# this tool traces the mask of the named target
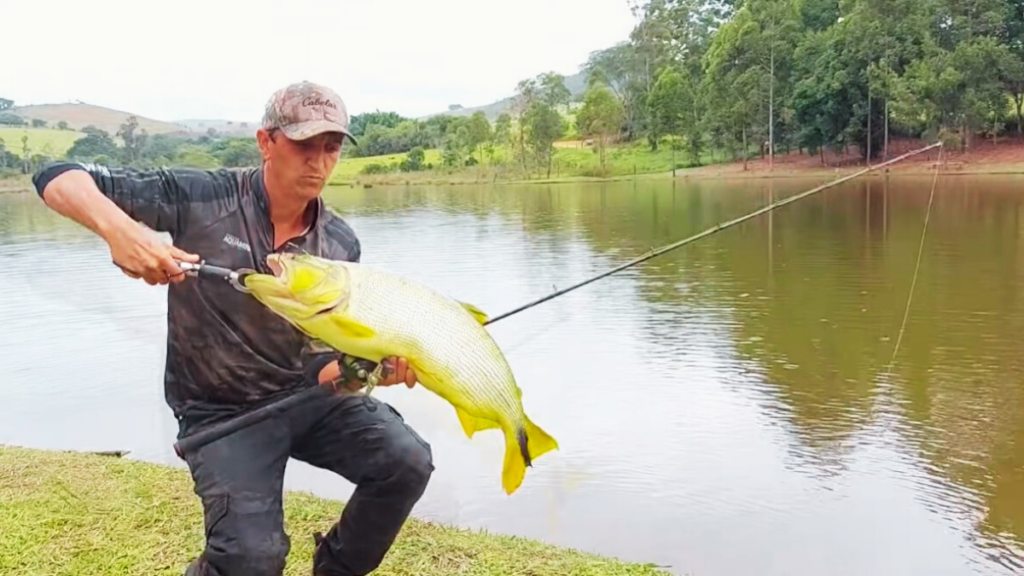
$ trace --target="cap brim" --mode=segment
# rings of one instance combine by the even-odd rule
[[[337,123],[325,120],[316,120],[283,127],[281,129],[285,136],[292,140],[304,140],[322,133],[331,132],[341,133],[350,140],[354,144],[359,145],[351,133],[343,128]]]

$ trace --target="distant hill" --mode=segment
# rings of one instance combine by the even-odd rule
[[[114,136],[123,124],[132,113],[80,102],[70,103],[30,105],[15,107],[9,111],[29,122],[34,118],[47,121],[47,127],[56,128],[60,121],[65,121],[70,129],[76,131],[91,125],[103,130]],[[136,115],[140,129],[144,129],[150,134],[178,134],[190,136],[200,136],[207,133],[211,128],[219,135],[226,136],[254,137],[259,124],[258,120],[243,121],[219,119],[185,119],[168,122]],[[425,116],[420,120],[443,114],[455,116],[470,116],[477,111],[482,111],[491,122],[495,121],[499,115],[509,109],[513,100],[511,96],[495,102],[480,106],[465,108],[456,105],[450,106],[448,110]],[[582,72],[566,77],[565,82],[573,98],[583,94],[586,86],[586,74]]]
[[[449,110],[428,115],[419,119],[423,120],[439,115],[464,116],[470,116],[480,110],[492,123],[502,113],[508,110],[511,106],[514,98],[510,96],[501,100],[485,105],[473,107],[449,107]],[[586,88],[586,74],[581,72],[565,78],[565,84],[573,98],[583,94]]]
[[[211,128],[221,135],[249,137],[255,137],[256,132],[260,124],[258,121],[235,121],[219,119],[186,119],[182,120],[176,120],[174,123],[184,127],[192,132],[200,135],[208,132]]]
[[[65,121],[71,129],[78,130],[91,125],[114,135],[132,113],[84,103],[65,103],[60,104],[28,105],[14,108],[10,111],[28,121],[34,118],[46,121],[50,127],[56,127],[59,121]],[[140,129],[144,129],[150,134],[182,132],[187,131],[184,127],[173,123],[161,121],[135,115],[138,120]]]

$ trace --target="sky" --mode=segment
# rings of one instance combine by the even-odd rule
[[[341,95],[351,114],[379,110],[415,117],[447,110],[449,104],[484,105],[512,94],[518,81],[549,70],[574,75],[590,53],[627,39],[634,22],[627,0],[280,0],[183,0],[155,3],[120,0],[58,1],[0,0],[4,45],[26,50],[31,57],[6,58],[0,80],[0,95],[20,105],[82,101],[167,121],[198,118],[258,121],[269,94],[286,84],[304,79],[329,85]]]

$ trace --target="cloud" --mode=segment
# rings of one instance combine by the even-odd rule
[[[411,1],[293,0],[286,2],[191,0],[159,4],[111,0],[85,2],[33,3],[9,1],[3,10],[5,46],[28,56],[7,59],[0,94],[22,105],[80,100],[164,120],[195,118],[259,119],[266,97],[278,87],[302,79],[325,83],[338,90],[353,114],[378,109],[414,116],[445,110],[449,104],[482,105],[512,94],[517,81],[550,70],[573,75],[591,52],[625,40],[634,23],[626,0],[519,0],[515,2],[476,0]]]

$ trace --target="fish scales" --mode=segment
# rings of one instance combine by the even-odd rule
[[[501,483],[508,495],[517,490],[534,459],[558,447],[557,441],[531,421],[523,410],[522,393],[500,348],[483,327],[487,316],[473,306],[457,301],[421,283],[393,273],[350,262],[333,261],[309,255],[272,254],[267,261],[274,274],[251,274],[243,280],[253,296],[308,335],[340,351],[377,362],[392,355],[406,358],[416,372],[421,384],[453,405],[468,438],[480,430],[500,429],[505,439],[505,456]]]
[[[412,358],[420,356],[432,358],[441,369],[435,376],[440,379],[457,378],[457,374],[442,368],[451,365],[467,365],[480,367],[480,377],[467,387],[463,399],[470,405],[486,405],[487,391],[510,415],[515,413],[515,404],[510,389],[484,388],[478,385],[487,380],[504,380],[512,378],[511,370],[506,366],[488,361],[500,352],[493,340],[472,337],[477,329],[475,320],[458,307],[451,306],[452,301],[400,277],[361,268],[349,270],[352,277],[353,289],[347,315],[381,333],[399,334],[394,345],[396,350],[384,355],[401,355]],[[438,302],[438,307],[430,305],[432,299]],[[376,362],[381,358],[370,358]],[[432,367],[425,367],[430,373]]]

